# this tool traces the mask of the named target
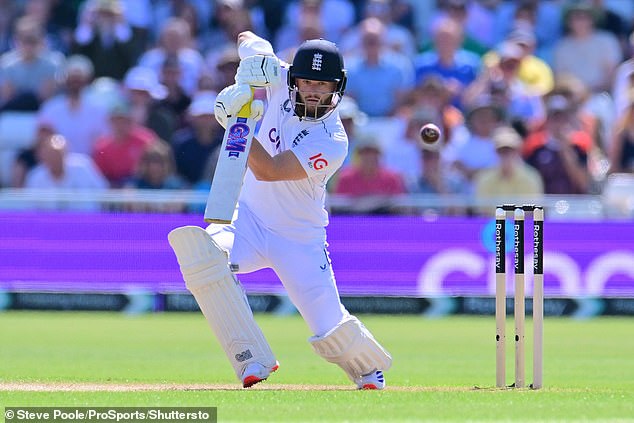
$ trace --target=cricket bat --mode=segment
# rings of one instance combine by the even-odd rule
[[[257,123],[253,119],[249,119],[251,101],[244,105],[235,117],[231,117],[228,121],[206,204],[204,215],[205,223],[231,224],[235,208],[239,197],[247,167],[247,160]]]

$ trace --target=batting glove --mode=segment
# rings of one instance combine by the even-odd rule
[[[234,84],[225,88],[217,95],[214,107],[214,115],[217,121],[226,129],[228,119],[238,114],[241,108],[252,99],[252,92],[250,86],[243,84]],[[253,100],[251,103],[249,118],[257,121],[261,119],[264,113],[264,103],[260,100]]]
[[[280,63],[278,58],[274,56],[254,55],[245,58],[241,60],[236,74],[235,79],[238,84],[244,84],[256,87],[263,87],[276,86],[281,84],[281,76]]]

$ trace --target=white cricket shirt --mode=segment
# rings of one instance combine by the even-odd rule
[[[264,227],[286,238],[302,242],[325,241],[325,228],[328,223],[328,214],[325,208],[326,184],[329,179],[343,163],[348,151],[348,140],[337,110],[320,122],[308,122],[295,116],[289,99],[286,78],[288,67],[283,63],[282,72],[282,84],[274,89],[267,89],[268,105],[256,137],[265,149],[273,156],[290,149],[295,155],[309,176],[303,180],[270,182],[257,180],[248,168],[238,207],[247,207]],[[240,57],[246,57],[256,54],[273,54],[270,44],[263,40],[249,45],[240,45]]]

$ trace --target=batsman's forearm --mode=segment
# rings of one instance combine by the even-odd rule
[[[267,152],[259,141],[254,137],[247,163],[256,178],[261,181],[279,181],[298,180],[306,178],[307,174],[293,152],[289,151],[284,151],[274,156],[272,156]]]

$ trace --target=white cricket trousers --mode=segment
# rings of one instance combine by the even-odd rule
[[[326,246],[323,242],[307,244],[286,239],[259,225],[248,208],[240,207],[237,217],[231,225],[211,224],[206,230],[218,244],[229,252],[229,260],[232,265],[237,267],[236,274],[248,273],[265,268],[272,268],[280,279],[286,290],[290,299],[298,310],[314,335],[322,336],[337,326],[349,313],[341,303]]]

